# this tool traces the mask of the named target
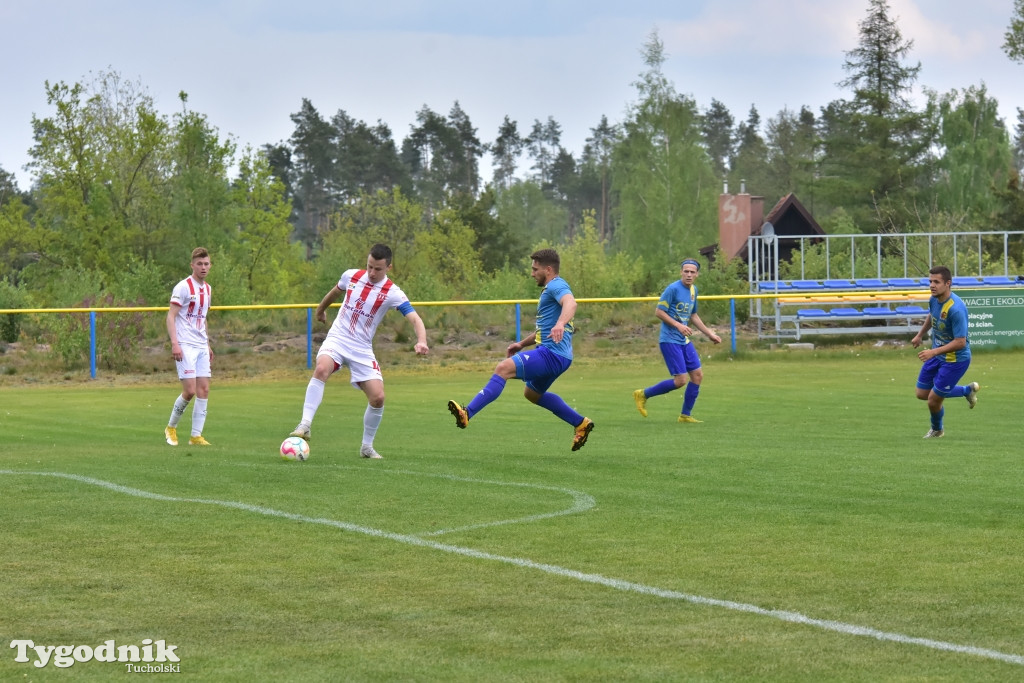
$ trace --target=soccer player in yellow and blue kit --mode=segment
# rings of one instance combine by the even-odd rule
[[[925,335],[931,329],[932,347],[919,352],[918,356],[924,363],[920,371],[916,387],[916,398],[928,401],[931,425],[924,438],[938,438],[944,436],[943,420],[944,414],[943,402],[945,398],[965,397],[970,409],[975,407],[980,386],[976,381],[965,385],[956,384],[964,375],[970,366],[971,354],[968,338],[968,313],[964,302],[951,291],[952,275],[946,266],[936,266],[929,270],[929,286],[931,294],[929,301],[929,313],[920,330],[911,342],[915,348],[921,345]]]
[[[530,401],[550,411],[575,428],[571,451],[577,451],[584,446],[594,426],[593,421],[572,409],[562,398],[548,390],[555,380],[570,367],[573,357],[572,343],[573,327],[572,321],[577,305],[568,283],[559,276],[560,257],[554,249],[542,249],[531,254],[532,264],[531,275],[539,287],[545,288],[539,298],[536,321],[537,329],[535,334],[508,345],[506,358],[498,363],[491,378],[465,407],[454,401],[448,401],[448,408],[460,429],[466,428],[470,419],[501,394],[508,379],[517,378],[525,382],[524,396]],[[535,344],[539,345],[537,349],[530,351],[525,350]]]
[[[662,294],[656,308],[655,315],[662,321],[659,337],[659,346],[671,378],[647,388],[634,391],[633,395],[636,406],[642,416],[647,417],[646,402],[648,398],[668,393],[687,385],[687,374],[691,382],[686,387],[679,422],[700,423],[691,414],[695,404],[703,377],[700,360],[695,348],[690,339],[694,327],[703,333],[715,344],[721,343],[721,338],[704,324],[697,312],[697,289],[694,283],[699,273],[700,263],[694,259],[688,258],[682,262],[680,279],[669,285]]]

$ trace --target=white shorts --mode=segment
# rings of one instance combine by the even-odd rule
[[[183,358],[179,361],[175,361],[179,379],[183,380],[188,379],[203,378],[207,378],[211,377],[211,369],[209,351],[209,347],[181,346]]]
[[[378,380],[383,382],[383,377],[379,365],[371,352],[368,359],[362,353],[358,358],[346,353],[337,345],[331,344],[327,338],[318,351],[317,358],[324,356],[331,358],[335,365],[335,372],[343,366],[348,366],[350,373],[350,382],[354,387],[360,388],[358,383],[369,380]]]

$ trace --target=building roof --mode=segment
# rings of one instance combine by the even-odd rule
[[[770,223],[774,226],[776,235],[808,235],[813,234],[824,235],[825,233],[817,222],[793,193],[789,193],[778,201],[765,218],[765,222]],[[763,224],[754,229],[752,233],[756,235],[760,234]]]
[[[810,213],[799,200],[794,193],[789,193],[780,199],[759,225],[751,226],[750,234],[754,236],[760,235],[765,224],[770,223],[774,229],[776,236],[780,238],[791,236],[824,235],[824,231]],[[698,253],[712,259],[719,244],[719,242],[701,248]],[[735,256],[746,261],[748,255],[747,248],[745,244]],[[796,244],[796,240],[788,240],[780,239],[780,246],[786,245],[790,248]]]

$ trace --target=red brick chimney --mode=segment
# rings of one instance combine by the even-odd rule
[[[738,195],[728,194],[728,183],[724,185],[723,192],[719,198],[719,245],[727,260],[735,258],[747,244],[747,238],[759,230],[764,218],[764,197],[752,196],[745,191],[745,182],[741,180],[741,189]]]

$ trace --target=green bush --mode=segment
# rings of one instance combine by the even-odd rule
[[[25,308],[28,300],[27,292],[21,287],[13,286],[6,277],[0,281],[0,309],[10,309]],[[2,314],[0,318],[0,340],[6,343],[14,343],[19,339],[21,329],[23,314]]]

